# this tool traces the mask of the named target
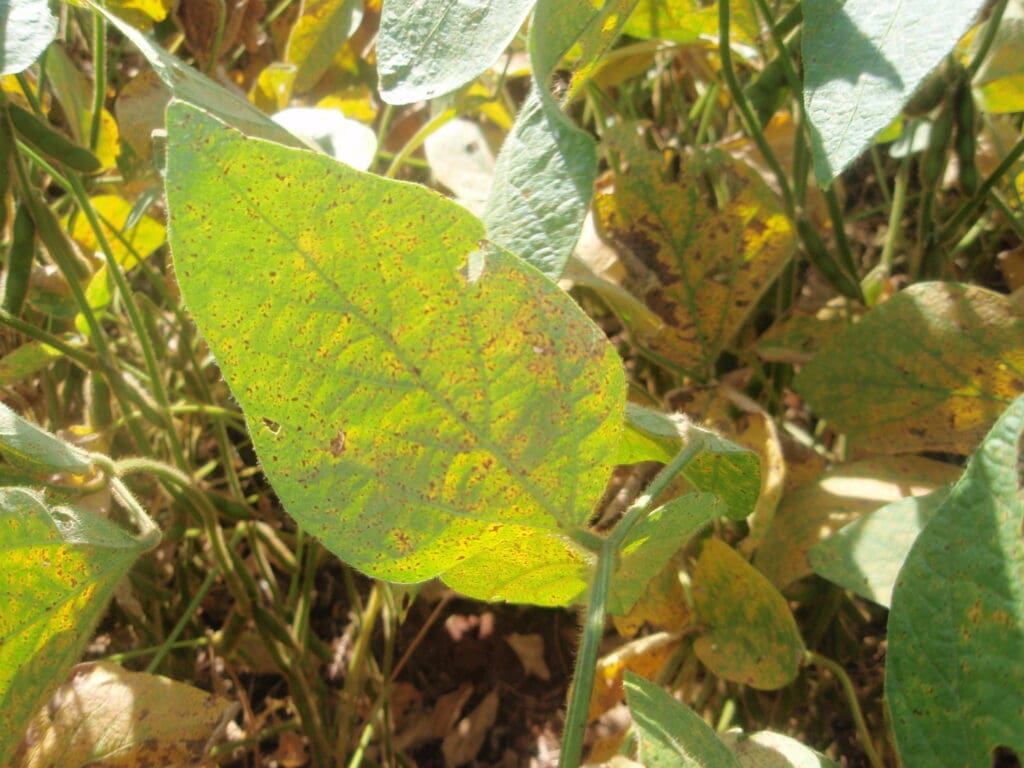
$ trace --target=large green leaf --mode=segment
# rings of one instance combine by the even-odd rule
[[[926,76],[949,54],[984,5],[984,0],[959,0],[937,3],[932,0],[804,0],[802,45],[805,75],[804,100],[811,127],[816,177],[824,186],[849,165],[897,115]]]
[[[868,313],[860,322],[829,338],[812,361],[804,365],[793,384],[819,414],[849,438],[851,453],[878,452],[893,453],[925,450],[970,453],[1008,402],[1024,391],[1024,318],[1006,296],[981,288],[952,283],[916,283]]]
[[[645,768],[743,768],[734,755],[716,736],[714,732],[698,715],[657,686],[630,672],[626,672],[624,682],[627,699],[639,740],[638,755]]]
[[[472,597],[552,604],[568,602],[586,586],[579,567],[587,562],[566,537],[586,523],[610,473],[620,433],[625,390],[622,367],[607,339],[564,292],[516,257],[484,242],[481,223],[460,207],[428,190],[354,171],[323,156],[246,138],[183,102],[169,106],[168,197],[175,268],[185,300],[245,412],[261,463],[287,510],[343,560],[377,577],[409,583],[440,575]]]
[[[50,11],[47,0],[0,0],[0,75],[17,74],[28,68],[46,49],[54,38],[57,30],[57,20]]]
[[[405,104],[445,94],[472,80],[492,66],[517,33],[536,0],[505,0],[498,2],[483,0],[387,0],[382,9],[377,49],[381,97],[390,104]]]
[[[905,765],[934,766],[979,766],[992,764],[992,751],[1000,745],[1024,754],[1024,597],[1024,547],[1020,538],[1024,512],[1022,437],[1024,433],[1024,399],[1015,400],[985,438],[962,477],[914,545],[895,585],[888,627],[889,637],[886,671],[886,698],[890,705],[897,746]]]
[[[559,278],[578,240],[591,198],[597,167],[594,141],[567,118],[549,91],[549,82],[564,53],[578,40],[583,53],[579,65],[582,71],[588,71],[618,34],[636,0],[615,0],[599,5],[586,0],[539,0],[531,26],[529,47],[532,69],[531,91],[501,149],[495,167],[493,184],[483,218],[490,238],[530,262],[550,277]]]
[[[6,764],[30,719],[81,654],[114,589],[145,546],[112,523],[90,513],[47,503],[41,494],[22,488],[1,488],[0,493],[0,683],[0,764]]]

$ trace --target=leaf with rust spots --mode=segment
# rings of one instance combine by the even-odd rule
[[[848,436],[850,452],[855,455],[867,452],[892,453],[922,451],[971,452],[1008,402],[1024,392],[1024,318],[1007,297],[982,288],[950,283],[914,284],[871,311],[859,322],[827,340],[811,362],[805,364],[792,384],[823,419]]]
[[[1024,506],[1020,474],[1024,431],[1024,399],[1015,399],[985,438],[961,478],[915,542],[898,577],[892,597],[886,670],[886,698],[890,705],[897,746],[905,765],[989,765],[997,745],[1024,754],[1024,597],[1024,545],[1021,540]]]
[[[798,673],[806,651],[794,618],[785,600],[767,579],[729,546],[715,539],[710,539],[703,545],[692,574],[694,607],[705,632],[693,645],[697,655],[716,675],[763,690],[774,690],[789,684]]]
[[[795,234],[771,190],[746,165],[726,159],[721,153],[685,157],[677,178],[670,178],[662,156],[644,147],[634,125],[607,132],[605,143],[620,162],[613,193],[599,194],[594,203],[601,234],[618,249],[629,274],[625,283],[666,325],[656,333],[647,333],[644,327],[630,327],[634,340],[654,358],[702,380],[712,377],[717,356],[732,343],[762,295],[794,252]],[[704,191],[704,173],[722,181],[730,196],[719,207],[709,202]]]
[[[169,109],[168,194],[172,251],[182,293],[248,420],[260,462],[288,512],[344,561],[376,577],[406,583],[441,576],[455,589],[480,599],[565,605],[586,589],[591,558],[572,543],[572,534],[587,523],[611,473],[621,429],[625,392],[623,367],[605,336],[563,291],[510,253],[484,242],[482,224],[462,208],[431,191],[352,170],[324,156],[247,138],[194,108],[174,102]]]
[[[41,494],[21,488],[4,488],[0,490],[0,626],[0,764],[6,765],[29,721],[83,651],[116,586],[145,546],[107,520],[69,507],[49,505]]]
[[[108,661],[78,664],[45,706],[36,714],[11,768],[46,768],[57,765],[66,768],[93,766],[160,766],[164,768],[202,768],[218,764],[206,754],[215,736],[239,708],[237,703],[158,675],[129,671]]]

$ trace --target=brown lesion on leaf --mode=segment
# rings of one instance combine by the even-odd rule
[[[276,435],[280,432],[281,426],[279,423],[267,417],[262,417],[261,420],[263,426],[267,428],[272,434]]]
[[[334,457],[340,457],[345,452],[346,448],[347,435],[344,429],[339,429],[330,442],[330,451]]]

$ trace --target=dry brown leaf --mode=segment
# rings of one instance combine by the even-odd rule
[[[499,706],[499,697],[497,689],[492,689],[468,716],[462,719],[443,739],[442,750],[446,766],[453,768],[467,763],[474,759],[482,747],[488,733],[495,722]]]

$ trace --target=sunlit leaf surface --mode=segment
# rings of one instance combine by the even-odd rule
[[[441,575],[459,590],[476,597],[551,604],[568,602],[586,587],[586,559],[565,537],[587,522],[609,476],[621,428],[625,385],[621,363],[602,333],[562,291],[506,251],[482,243],[482,225],[464,209],[421,187],[385,180],[349,169],[323,156],[246,138],[180,102],[169,109],[168,194],[175,268],[187,304],[245,412],[261,463],[287,510],[345,561],[377,577],[410,583]]]

